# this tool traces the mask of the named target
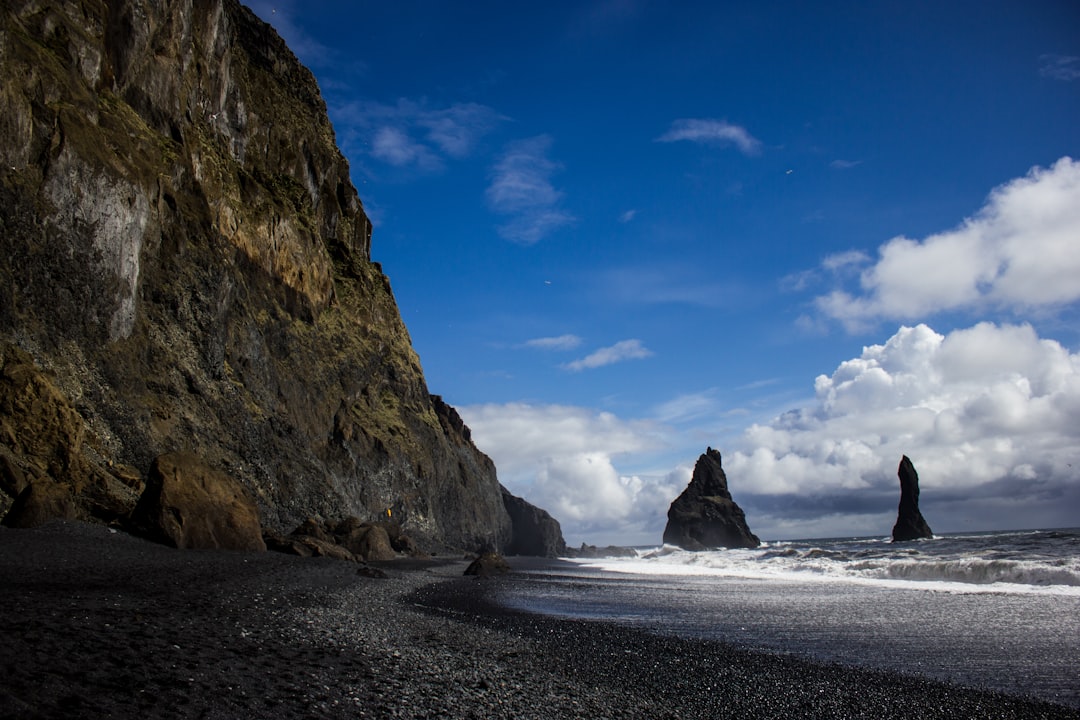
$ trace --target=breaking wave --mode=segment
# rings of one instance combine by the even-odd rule
[[[1057,530],[944,536],[925,541],[897,544],[881,538],[818,540],[769,543],[757,549],[690,552],[669,546],[638,551],[638,558],[594,560],[582,564],[614,572],[656,575],[714,575],[751,578],[768,578],[807,581],[848,581],[958,592],[1033,592],[1080,596],[1080,531]]]

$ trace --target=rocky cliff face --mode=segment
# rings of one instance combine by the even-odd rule
[[[272,30],[234,0],[7,0],[0,9],[0,221],[0,406],[0,488],[9,499],[32,485],[69,491],[77,515],[113,521],[132,509],[154,458],[169,452],[186,452],[242,483],[258,506],[265,527],[284,533],[308,518],[384,518],[388,509],[418,539],[464,548],[505,548],[513,533],[492,463],[472,445],[456,411],[430,395],[386,277],[370,257],[371,228],[339,151],[315,80]]]
[[[700,456],[695,466],[691,481],[685,490],[671,505],[668,512],[668,521],[663,536],[664,543],[678,546],[687,550],[700,550],[720,548],[754,548],[760,544],[758,537],[751,532],[746,522],[744,512],[734,501],[729,490],[719,451],[707,447],[706,452]]]

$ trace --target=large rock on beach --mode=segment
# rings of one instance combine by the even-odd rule
[[[901,491],[897,520],[892,531],[892,538],[893,542],[930,538],[934,537],[932,531],[923,516],[919,508],[919,499],[920,491],[918,474],[913,464],[908,457],[904,454],[898,468],[898,474]]]
[[[515,533],[492,462],[475,446],[455,410],[430,392],[386,275],[371,254],[372,229],[335,138],[317,82],[276,33],[237,0],[10,0],[0,3],[0,340],[5,388],[0,388],[0,513],[37,481],[64,484],[80,519],[123,525],[155,457],[180,450],[204,460],[246,490],[266,530],[284,536],[308,517],[357,517],[371,523],[392,515],[408,536],[428,548],[507,549]],[[70,514],[63,503],[38,503],[44,513]],[[32,497],[53,492],[43,485]]]
[[[668,521],[663,534],[663,542],[688,550],[701,550],[721,548],[754,548],[761,544],[758,537],[751,532],[747,524],[744,512],[734,501],[728,487],[726,475],[722,467],[720,452],[709,447],[697,460],[690,484],[671,505],[668,512]]]
[[[178,548],[199,549],[266,550],[257,507],[248,495],[244,487],[224,473],[212,468],[193,455],[182,453],[169,453],[156,458],[151,468],[146,489],[133,515],[133,521],[144,529],[147,534]]]

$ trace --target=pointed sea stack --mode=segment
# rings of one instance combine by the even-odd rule
[[[733,500],[728,488],[726,475],[721,466],[721,454],[710,447],[698,458],[690,484],[671,505],[668,512],[668,522],[663,535],[663,542],[688,550],[703,550],[721,548],[754,548],[760,545],[758,537],[751,532],[746,522],[744,512]]]
[[[918,506],[919,494],[919,481],[917,472],[909,458],[904,454],[898,469],[898,475],[901,488],[901,494],[897,520],[892,531],[892,542],[905,541],[933,537],[933,533],[920,511]]]

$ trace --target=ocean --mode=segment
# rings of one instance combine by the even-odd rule
[[[665,634],[716,639],[764,651],[931,677],[970,686],[1021,694],[1080,708],[1080,529],[950,534],[923,541],[893,544],[886,538],[847,538],[769,542],[756,549],[688,552],[667,546],[636,549],[637,557],[564,561],[553,567],[528,569],[527,578],[496,598],[509,608],[557,616],[610,621]]]

